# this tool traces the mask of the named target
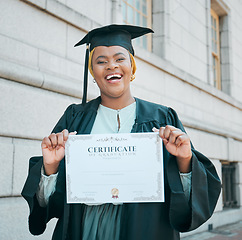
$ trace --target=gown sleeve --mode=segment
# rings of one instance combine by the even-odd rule
[[[21,193],[27,202],[29,206],[30,213],[29,214],[29,228],[30,232],[34,235],[38,235],[43,233],[46,229],[46,225],[50,219],[55,217],[60,218],[62,215],[64,202],[65,192],[65,187],[64,162],[63,160],[60,162],[55,192],[50,196],[48,205],[45,207],[41,207],[38,202],[36,195],[36,193],[38,190],[41,177],[41,169],[43,165],[43,158],[44,157],[40,156],[30,158],[29,163],[29,170],[27,178],[25,184]],[[71,117],[73,113],[72,106],[74,105],[70,105],[65,112],[56,125],[52,132],[60,132],[68,127],[70,123]]]
[[[47,176],[43,173],[44,171],[42,166],[41,172],[41,176],[38,191],[37,189],[36,195],[38,202],[39,203],[41,207],[46,207],[48,204],[50,196],[55,192],[56,186],[56,182],[58,174],[58,173]]]
[[[192,171],[191,192],[189,202],[185,197],[184,192],[182,188],[182,184],[178,184],[179,172],[175,157],[171,155],[169,158],[167,166],[167,173],[168,183],[171,191],[170,200],[170,220],[173,227],[177,230],[181,232],[189,231],[193,230],[198,227],[210,218],[215,208],[221,189],[221,183],[214,166],[210,160],[202,154],[194,149],[192,145]],[[181,129],[181,130],[185,132],[184,128],[178,117],[176,113],[173,109],[169,109],[169,112],[167,116],[167,123]]]

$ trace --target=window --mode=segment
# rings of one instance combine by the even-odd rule
[[[210,43],[211,47],[209,47],[211,55],[211,60],[210,64],[212,72],[212,79],[211,84],[218,89],[230,95],[232,90],[232,74],[231,54],[232,44],[230,35],[231,17],[230,10],[228,6],[223,1],[219,0],[211,0],[211,8],[210,12],[211,18],[211,23],[210,27],[211,31],[211,39]]]
[[[235,179],[236,163],[234,162],[229,162],[225,161],[223,162],[222,163],[222,175],[223,199],[223,207],[226,208],[231,208],[238,207],[238,203],[236,199],[236,177]]]
[[[151,8],[152,0],[122,0],[122,9],[123,21],[125,24],[129,24],[136,25],[144,27],[150,27],[151,29],[152,22],[151,24],[152,13]],[[138,38],[134,40],[136,44],[150,51],[152,50],[152,38],[151,34],[149,34],[142,37],[143,38]]]
[[[213,79],[213,83],[215,88],[221,89],[221,85],[220,68],[220,44],[219,25],[219,17],[215,12],[215,11],[211,9],[211,29],[212,47],[212,61]]]

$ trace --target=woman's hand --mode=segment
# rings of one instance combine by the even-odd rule
[[[66,129],[61,132],[56,134],[54,133],[43,139],[41,145],[42,150],[45,173],[47,175],[55,174],[58,170],[59,165],[60,161],[64,158],[65,154],[65,144],[68,138],[69,134],[71,135],[75,135],[77,133],[75,132],[69,133]]]
[[[179,129],[169,125],[165,126],[167,127],[162,127],[158,130],[159,129],[153,128],[154,133],[155,132],[159,132],[160,137],[162,138],[165,146],[168,152],[173,155],[176,156],[177,161],[180,172],[185,173],[190,172],[191,170],[191,162],[192,154],[190,140],[189,136],[185,133],[183,132]]]

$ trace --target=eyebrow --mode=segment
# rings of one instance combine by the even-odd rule
[[[113,55],[113,57],[115,57],[119,55],[124,55],[125,57],[125,54],[121,52],[119,52]],[[107,56],[101,55],[97,57],[96,60],[98,60],[100,58],[107,58]]]

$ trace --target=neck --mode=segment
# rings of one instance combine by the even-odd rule
[[[131,95],[128,97],[126,97],[112,98],[101,95],[101,104],[106,107],[117,110],[120,109],[124,108],[131,104],[135,102],[134,96],[133,98]]]

